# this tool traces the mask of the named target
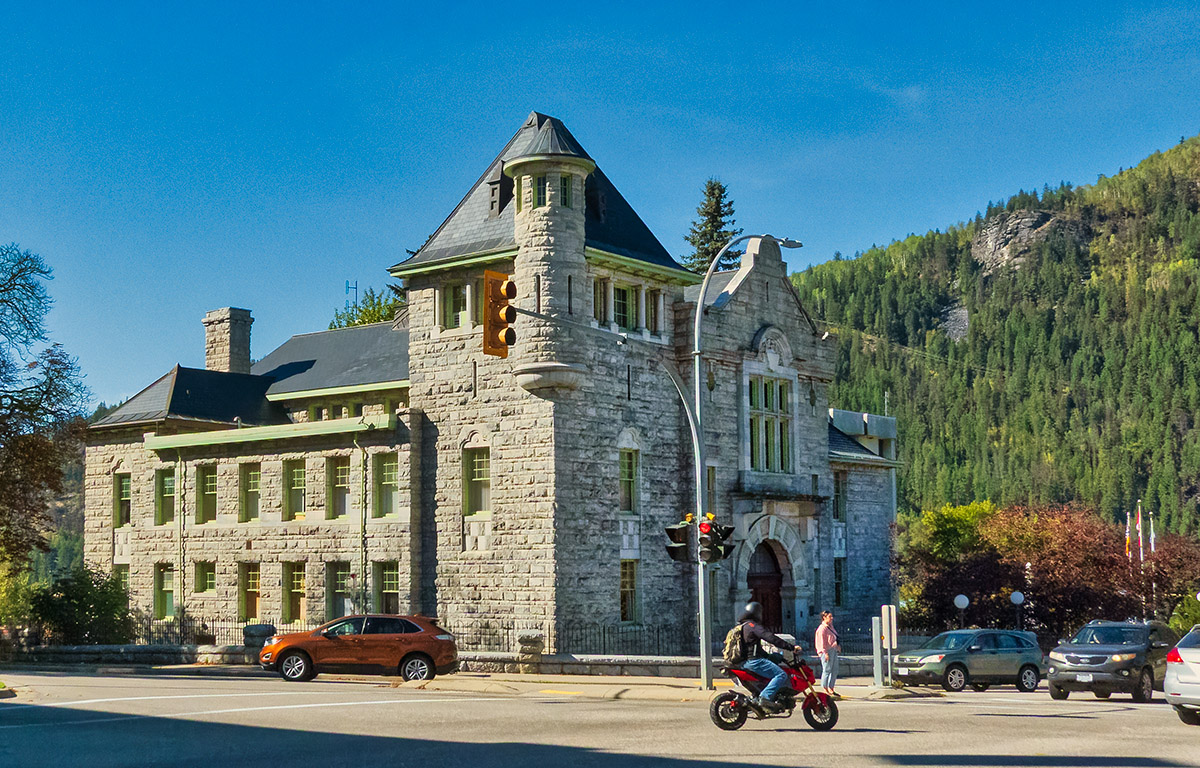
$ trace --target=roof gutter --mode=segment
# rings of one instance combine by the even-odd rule
[[[447,269],[494,262],[516,257],[517,250],[513,248],[507,248],[500,250],[451,258],[436,262],[405,267],[403,262],[388,269],[389,274],[398,278],[435,272]]]
[[[209,432],[162,436],[147,434],[144,439],[146,449],[157,451],[190,447],[219,445],[261,441],[269,441],[335,434],[349,434],[375,430],[394,429],[396,424],[394,413],[351,418],[213,431]]]
[[[676,268],[668,267],[613,253],[588,246],[585,250],[586,256],[591,260],[603,265],[614,267],[628,272],[648,274],[662,279],[667,282],[688,285],[699,284],[703,279],[703,275],[698,275],[681,267]]]

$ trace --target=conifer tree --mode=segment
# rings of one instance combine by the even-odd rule
[[[743,229],[735,228],[733,201],[729,199],[726,185],[714,178],[710,178],[705,184],[703,201],[697,209],[698,219],[692,223],[691,229],[685,240],[695,248],[694,253],[683,258],[683,265],[689,270],[703,274],[721,249],[732,239],[740,235]],[[736,268],[740,262],[741,251],[730,251],[723,256],[718,266],[721,270]]]

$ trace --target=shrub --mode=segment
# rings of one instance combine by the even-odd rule
[[[119,644],[131,642],[134,636],[134,624],[128,605],[128,593],[114,576],[85,567],[79,567],[58,578],[51,584],[37,584],[30,599],[33,622],[40,624],[51,639],[58,643],[71,645],[86,644]]]

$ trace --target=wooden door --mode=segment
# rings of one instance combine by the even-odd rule
[[[751,600],[759,602],[763,607],[763,624],[772,631],[777,633],[782,631],[782,605],[781,592],[783,581],[783,576],[777,560],[769,543],[763,542],[756,549],[752,556],[747,576],[747,585],[751,594]]]

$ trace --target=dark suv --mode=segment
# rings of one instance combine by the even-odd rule
[[[1090,691],[1098,698],[1107,698],[1114,692],[1129,693],[1137,703],[1151,701],[1155,687],[1160,690],[1166,667],[1166,656],[1178,638],[1165,624],[1155,621],[1092,621],[1079,630],[1070,640],[1063,640],[1049,655],[1050,660],[1047,680],[1050,696],[1055,699],[1066,699],[1071,691]]]

